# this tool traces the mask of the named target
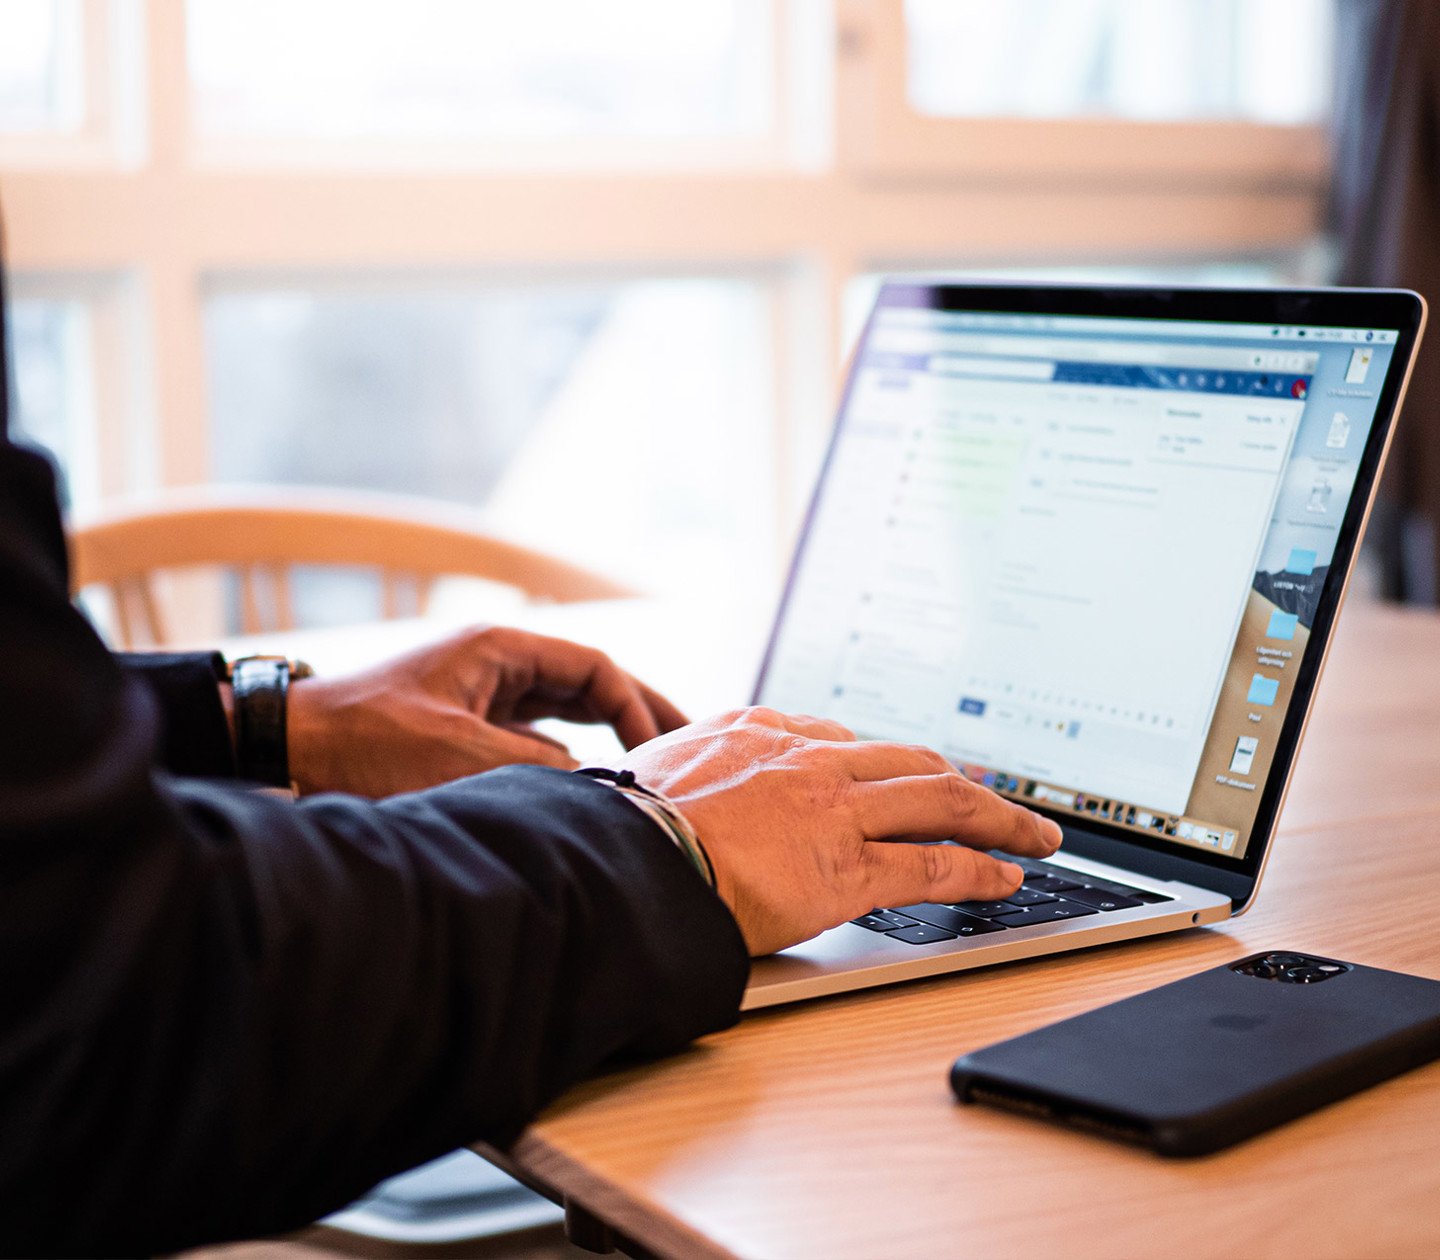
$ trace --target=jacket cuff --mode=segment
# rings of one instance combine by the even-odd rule
[[[752,965],[745,940],[729,907],[669,835],[625,797],[601,781],[574,773],[568,775],[584,803],[597,811],[607,834],[623,838],[634,860],[643,866],[650,889],[644,900],[644,916],[665,939],[656,949],[657,973],[652,979],[655,995],[668,994],[669,1015],[686,1012],[678,1024],[662,1017],[652,1032],[653,1042],[636,1046],[639,1054],[669,1054],[697,1037],[735,1025]],[[536,768],[530,773],[554,777],[555,771]]]
[[[159,760],[165,769],[179,776],[210,778],[235,778],[237,774],[233,744],[217,684],[225,678],[225,660],[219,653],[183,653],[117,654],[117,659],[126,673],[143,681],[154,695],[161,713]]]

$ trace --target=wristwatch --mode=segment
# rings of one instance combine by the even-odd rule
[[[312,676],[314,671],[307,663],[282,656],[256,655],[238,659],[228,664],[227,673],[232,689],[237,771],[242,779],[268,786],[290,788],[292,783],[289,771],[286,727],[287,695],[290,682]]]

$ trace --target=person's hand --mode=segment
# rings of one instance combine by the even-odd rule
[[[1019,855],[1044,858],[1059,848],[1060,827],[966,779],[937,752],[915,746],[860,740],[838,723],[759,708],[731,713],[689,726],[631,750],[621,761],[643,786],[662,793],[678,806],[696,830],[714,866],[718,892],[736,918],[752,955],[770,954],[878,907],[1009,897],[1021,886],[1023,871],[980,850],[999,849]],[[951,839],[958,844],[915,843]]]
[[[291,774],[302,793],[334,790],[372,797],[419,789],[513,763],[534,763],[569,770],[578,765],[563,745],[533,730],[528,723],[546,717],[610,725],[628,749],[684,724],[684,715],[670,702],[629,675],[598,650],[509,628],[473,628],[359,674],[334,679],[317,677],[292,683],[288,697],[287,740]]]

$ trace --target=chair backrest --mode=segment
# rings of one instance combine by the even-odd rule
[[[473,514],[429,502],[289,487],[236,490],[228,488],[174,493],[73,525],[70,537],[73,591],[93,586],[107,587],[113,602],[117,647],[131,647],[144,639],[159,647],[170,642],[153,578],[162,571],[216,566],[239,574],[242,633],[294,629],[291,569],[297,565],[356,567],[379,571],[384,617],[401,616],[403,591],[413,584],[418,611],[423,612],[436,579],[450,575],[477,577],[516,588],[531,600],[561,602],[626,597],[637,592],[567,562],[478,531]]]

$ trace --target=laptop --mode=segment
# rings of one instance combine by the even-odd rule
[[[827,457],[804,525],[755,690],[754,703],[838,720],[863,737],[933,746],[968,777],[1059,822],[1065,843],[1047,862],[1024,860],[1025,885],[1008,901],[884,907],[755,964],[744,1004],[749,1009],[1219,922],[1246,910],[1256,893],[1425,318],[1424,300],[1410,291],[1232,290],[886,283],[858,342]]]

